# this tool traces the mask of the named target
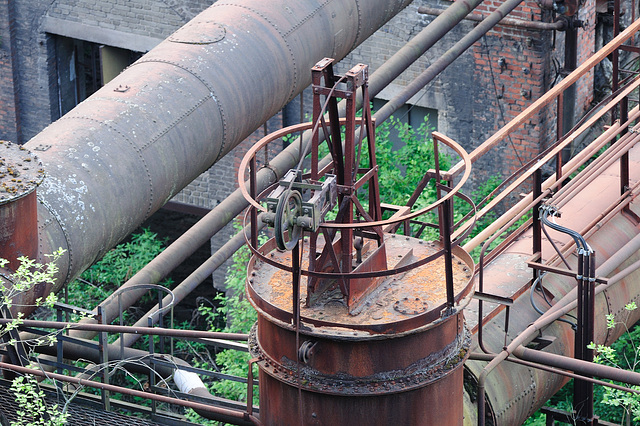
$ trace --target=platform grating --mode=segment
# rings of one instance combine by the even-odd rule
[[[135,417],[108,411],[100,410],[88,407],[81,404],[73,402],[69,404],[68,411],[70,414],[69,419],[67,424],[76,426],[95,425],[141,426],[154,426],[160,424]],[[16,414],[18,408],[14,396],[9,387],[0,384],[0,424],[3,426],[19,420]],[[58,398],[54,392],[46,392],[46,399],[49,406],[57,404],[61,407],[64,403],[64,398]]]

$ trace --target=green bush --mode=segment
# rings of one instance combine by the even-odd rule
[[[132,234],[129,241],[121,244],[110,250],[97,262],[81,274],[80,278],[73,281],[68,285],[68,295],[69,303],[75,306],[92,308],[100,303],[164,250],[165,244],[156,234],[145,228],[138,233]],[[167,286],[171,285],[172,279],[166,279],[161,284]]]

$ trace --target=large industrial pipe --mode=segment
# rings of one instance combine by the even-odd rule
[[[130,286],[142,283],[157,283],[236,216],[248,205],[240,191],[236,190],[169,247],[123,285]],[[480,4],[481,0],[459,1],[455,2],[431,23],[376,70],[370,77],[369,90],[370,96],[373,97],[389,84],[422,55],[471,11]],[[298,144],[292,144],[270,161],[270,167],[261,169],[258,174],[258,186],[261,191],[281,177],[299,162]],[[108,318],[113,318],[118,314],[114,298],[108,298],[101,304]],[[140,297],[134,290],[123,295],[122,306],[128,307]],[[307,144],[310,138],[308,133],[305,138]],[[85,337],[89,337],[88,333],[79,333]]]
[[[235,0],[217,2],[171,36],[80,105],[27,143],[28,149],[39,150],[47,176],[41,187],[39,217],[43,253],[59,247],[68,249],[56,288],[61,287],[129,233],[185,186],[277,112],[310,83],[309,69],[321,57],[342,58],[408,4],[411,0],[347,0],[319,2]]]
[[[573,331],[566,323],[550,322],[575,306],[575,302],[567,304],[575,297],[575,278],[548,274],[544,278],[544,289],[554,306],[541,317],[531,305],[527,297],[518,297],[511,309],[519,314],[511,317],[507,337],[504,328],[504,311],[484,325],[484,344],[489,350],[501,353],[487,367],[474,361],[465,363],[470,376],[478,379],[478,398],[482,399],[485,391],[487,398],[487,419],[496,424],[508,425],[521,423],[560,388],[567,380],[554,374],[501,362],[521,345],[530,343],[535,336],[546,338],[552,343],[543,350],[548,354],[573,355]],[[605,314],[613,314],[617,321],[633,324],[638,318],[640,313],[634,312],[626,317],[624,306],[630,301],[640,299],[640,288],[636,285],[638,277],[637,268],[626,272],[626,266],[638,260],[637,221],[620,213],[604,216],[596,223],[591,219],[603,210],[610,210],[608,203],[615,205],[621,201],[607,190],[617,167],[613,167],[592,181],[589,192],[576,195],[562,208],[564,223],[570,223],[583,234],[589,230],[588,243],[604,261],[598,269],[598,275],[608,275],[617,270],[625,270],[617,284],[598,287],[603,292],[596,297],[596,310],[595,339],[596,343],[611,344],[621,333],[624,327],[620,326],[613,330],[606,329]],[[485,276],[493,276],[487,291],[505,295],[530,285],[531,272],[526,269],[526,258],[531,255],[530,240],[526,237],[515,244],[485,268]],[[639,211],[636,199],[637,183],[631,190],[629,209]],[[479,420],[484,420],[483,403],[480,408]],[[510,277],[500,272],[509,267]],[[506,337],[510,342],[504,351]],[[595,188],[600,191],[596,196],[593,192]],[[509,386],[502,385],[508,378]],[[535,296],[541,304],[542,297]]]

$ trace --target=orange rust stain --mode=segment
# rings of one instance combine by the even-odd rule
[[[354,316],[349,314],[345,299],[337,286],[325,294],[319,306],[307,307],[305,303],[307,291],[306,286],[306,277],[302,275],[300,295],[301,316],[341,324],[384,324],[410,318],[433,309],[439,309],[446,301],[445,268],[444,259],[441,257],[425,265],[402,274],[389,277],[371,294],[367,296],[366,301]],[[275,307],[287,312],[292,312],[292,278],[289,272],[264,264],[260,264],[255,267],[252,286],[259,296]],[[409,250],[413,250],[414,262],[432,254],[440,248],[437,244],[418,240],[413,238],[388,236],[385,240],[387,247],[387,264],[393,268],[400,258]],[[454,294],[458,294],[466,288],[472,278],[473,265],[468,265],[454,256],[453,266],[454,274]],[[291,265],[291,252],[274,252],[272,256],[278,263]],[[303,270],[309,266],[306,259],[302,265]]]

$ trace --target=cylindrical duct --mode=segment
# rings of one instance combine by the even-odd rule
[[[342,58],[408,4],[410,0],[343,0],[330,2],[310,1],[245,1],[218,1],[65,116],[51,125],[27,144],[30,148],[44,150],[41,155],[47,175],[41,195],[40,222],[44,232],[43,239],[47,252],[62,246],[68,250],[57,284],[58,288],[96,260],[178,192],[277,112],[310,83],[308,70],[322,57]]]

